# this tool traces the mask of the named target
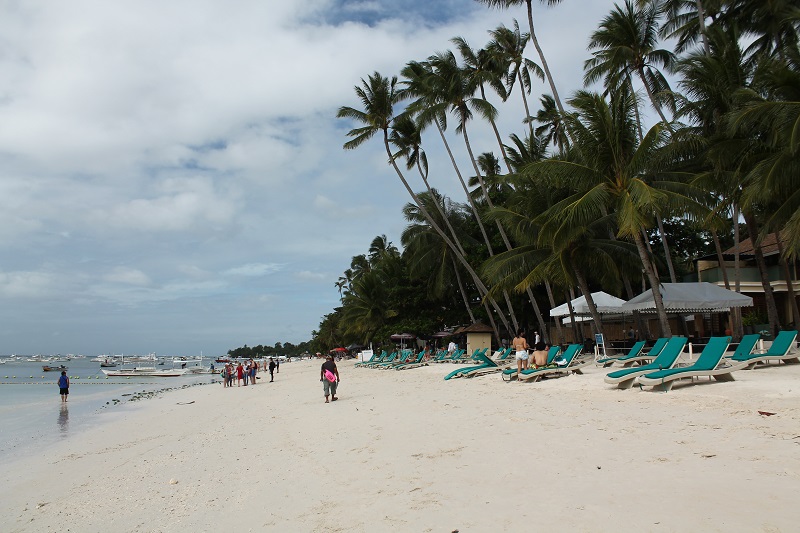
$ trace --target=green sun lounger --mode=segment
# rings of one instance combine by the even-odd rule
[[[696,361],[692,365],[675,367],[649,373],[638,377],[639,385],[651,386],[656,390],[669,391],[676,380],[687,378],[704,377],[712,377],[719,381],[734,381],[733,372],[747,366],[746,362],[739,363],[733,362],[733,364],[723,357],[729,345],[731,338],[727,337],[712,337]]]
[[[397,370],[405,370],[429,365],[424,360],[425,350],[421,350],[419,353],[408,358],[407,358],[405,363],[400,363],[387,368]]]
[[[683,337],[673,337],[668,342],[656,359],[648,364],[626,368],[611,372],[605,376],[604,381],[609,384],[613,384],[622,389],[629,389],[633,384],[637,377],[653,371],[672,368],[679,358],[688,340]]]
[[[627,354],[609,357],[601,358],[596,361],[596,364],[606,367],[613,365],[617,361],[622,358],[627,358],[631,359],[640,356],[643,349],[647,341],[638,341],[631,347]]]
[[[559,345],[554,345],[549,348],[546,362],[545,366],[553,364],[555,359],[561,351]],[[507,376],[509,378],[508,381],[510,381],[517,377],[517,368],[514,367],[510,367],[503,370],[501,377],[505,381]],[[511,362],[514,363],[516,359],[512,359]]]
[[[353,368],[363,367],[369,364],[378,362],[387,355],[385,351],[380,354],[374,353],[369,360],[355,363]]]
[[[467,377],[476,372],[485,371],[489,370],[494,371],[500,370],[501,367],[494,361],[485,355],[486,349],[477,351],[474,355],[475,358],[480,364],[472,366],[459,368],[451,372],[444,377],[444,380],[448,380],[460,377]]]
[[[641,353],[637,355],[625,356],[617,359],[616,363],[621,363],[625,368],[636,364],[645,364],[646,362],[650,362],[655,359],[666,345],[669,340],[668,338],[659,338],[650,349],[647,353]]]
[[[762,353],[754,352],[746,354],[735,354],[731,358],[732,361],[739,363],[741,362],[746,363],[748,368],[753,368],[759,363],[766,363],[771,360],[782,361],[788,364],[796,363],[800,362],[795,343],[798,331],[780,331],[767,351]]]
[[[553,377],[573,373],[582,374],[581,368],[593,363],[593,359],[589,361],[578,362],[577,356],[583,348],[583,344],[570,344],[560,356],[555,358],[553,364],[547,365],[542,367],[525,369],[518,377],[518,380],[524,380],[533,382],[537,382],[546,377]]]

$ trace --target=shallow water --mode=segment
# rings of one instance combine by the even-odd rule
[[[121,405],[147,398],[150,394],[167,389],[219,382],[218,376],[206,374],[166,378],[117,377],[113,378],[105,376],[100,369],[99,363],[84,358],[61,363],[67,366],[70,379],[70,393],[66,404],[62,404],[57,383],[60,372],[42,372],[42,363],[26,362],[8,362],[0,365],[0,464],[24,454],[33,453],[50,443],[77,433],[91,425],[103,423],[102,413],[111,413]]]

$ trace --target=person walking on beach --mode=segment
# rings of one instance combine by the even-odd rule
[[[251,359],[249,364],[250,380],[251,384],[254,385],[256,384],[256,377],[258,364],[255,361]]]
[[[323,390],[325,398],[325,403],[329,403],[329,394],[331,397],[331,401],[335,401],[338,399],[336,393],[340,378],[337,367],[333,359],[333,355],[326,355],[326,361],[321,366],[320,379],[323,383]]]
[[[279,368],[280,358],[278,358],[275,362],[275,369],[276,373],[279,373]]]
[[[60,390],[60,394],[62,399],[62,403],[67,403],[67,397],[69,393],[69,387],[70,383],[66,371],[62,371],[58,381],[58,383]]]
[[[274,382],[274,372],[276,368],[276,363],[273,358],[271,358],[269,364],[270,382]]]
[[[529,347],[527,341],[524,336],[524,330],[520,329],[512,341],[512,348],[515,352],[515,357],[518,371],[516,376],[518,377],[522,370],[528,368],[528,353],[527,351]]]

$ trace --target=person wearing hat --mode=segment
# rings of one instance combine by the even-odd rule
[[[336,397],[336,392],[340,379],[337,367],[333,359],[332,355],[328,354],[324,363],[321,365],[320,380],[323,384],[323,390],[325,398],[325,403],[329,403],[329,396],[331,396],[331,401],[335,401],[339,398]]]

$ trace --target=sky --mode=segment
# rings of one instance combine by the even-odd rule
[[[374,71],[394,77],[406,63],[451,48],[450,38],[461,35],[477,50],[489,41],[488,31],[502,24],[511,27],[515,18],[527,30],[525,7],[497,10],[471,0],[269,0],[170,0],[71,0],[7,0],[0,2],[0,354],[222,354],[238,346],[308,341],[324,316],[340,304],[335,284],[355,255],[366,253],[373,237],[385,234],[398,248],[405,223],[400,209],[410,199],[388,163],[379,138],[351,152],[341,148],[354,124],[335,116],[339,106],[359,107],[353,88]],[[534,2],[536,30],[563,99],[580,87],[588,37],[614,5],[610,0],[568,0],[553,8]],[[425,137],[433,185],[460,202],[464,195],[436,139]],[[522,134],[523,104],[513,99],[502,106],[498,99],[500,132]],[[469,134],[476,153],[497,149],[490,128],[476,122]],[[447,134],[462,168],[469,163],[453,124]],[[530,100],[534,113],[546,85],[536,81]],[[539,61],[531,44],[525,56]]]

